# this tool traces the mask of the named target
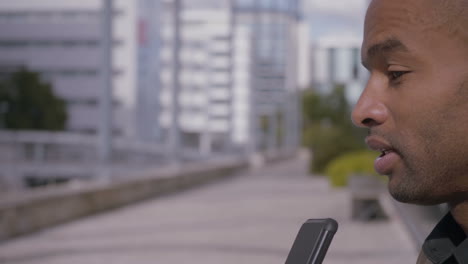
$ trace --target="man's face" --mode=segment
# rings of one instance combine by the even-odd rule
[[[369,8],[366,18],[364,40],[362,47],[362,61],[371,73],[370,78],[353,112],[352,117],[355,124],[369,129],[369,137],[365,140],[371,148],[382,152],[381,157],[377,158],[375,165],[377,172],[390,176],[389,191],[398,201],[424,204],[433,204],[464,199],[468,193],[468,42],[464,43],[458,32],[451,30],[430,4],[435,1],[417,0],[374,0]]]

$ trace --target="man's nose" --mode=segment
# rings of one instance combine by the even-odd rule
[[[365,128],[369,128],[383,124],[387,120],[388,116],[388,110],[381,97],[378,87],[372,86],[376,84],[371,81],[370,79],[367,85],[352,112],[352,121],[356,126]]]

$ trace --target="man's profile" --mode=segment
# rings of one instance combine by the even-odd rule
[[[448,203],[451,211],[435,228],[424,244],[417,263],[468,263],[468,241],[466,237],[468,230],[468,0],[373,0],[370,5],[366,17],[364,28],[364,40],[362,46],[362,63],[370,71],[370,78],[353,112],[352,117],[354,124],[369,129],[369,136],[365,139],[370,148],[381,152],[375,163],[376,172],[389,176],[388,188],[393,197],[402,202],[426,205]]]

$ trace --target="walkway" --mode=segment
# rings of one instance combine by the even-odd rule
[[[284,263],[290,247],[300,226],[306,219],[332,217],[341,224],[327,256],[325,264],[353,263],[366,264],[388,264],[415,263],[416,251],[397,216],[390,209],[391,221],[371,223],[354,222],[350,220],[348,195],[346,190],[330,189],[324,178],[305,176],[306,161],[298,159],[280,163],[226,180],[181,193],[163,197],[95,216],[90,217],[5,243],[0,244],[0,263],[9,264],[25,263],[44,264],[186,264],[267,264]]]

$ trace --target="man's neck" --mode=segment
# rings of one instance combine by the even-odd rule
[[[467,236],[468,236],[468,201],[458,203],[454,204],[450,204],[450,211],[452,215],[455,220],[460,226],[464,231]]]

